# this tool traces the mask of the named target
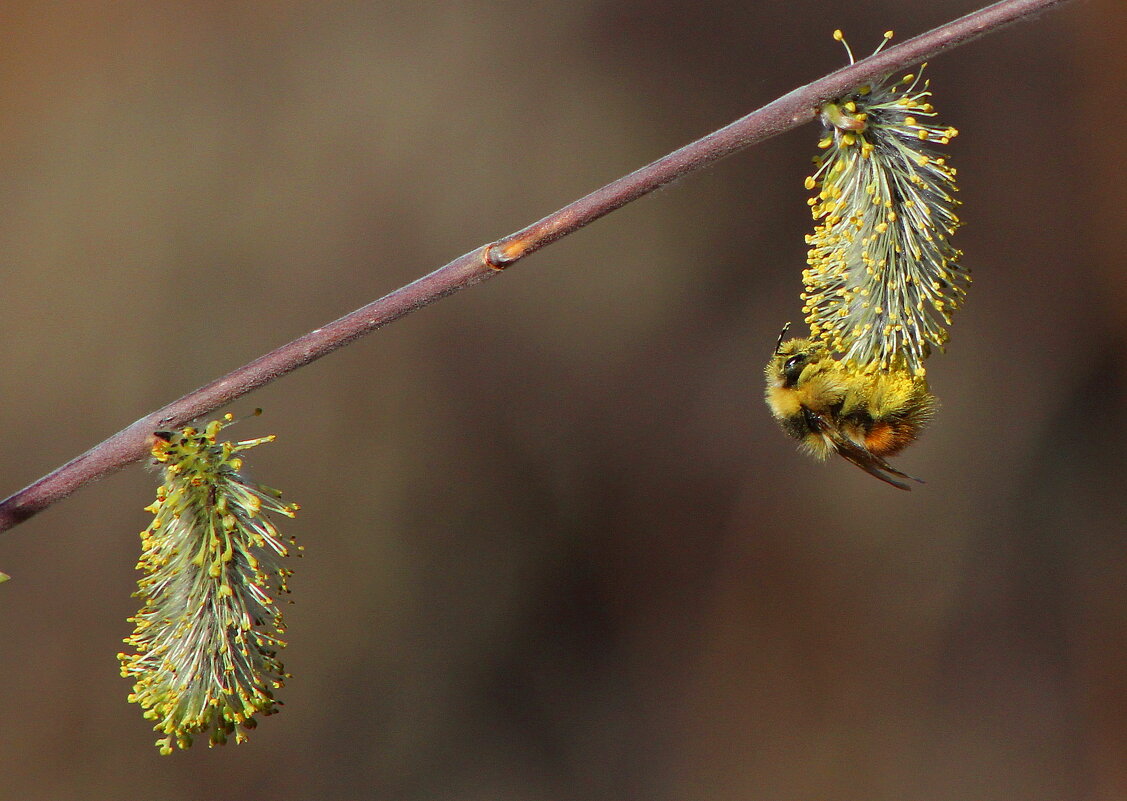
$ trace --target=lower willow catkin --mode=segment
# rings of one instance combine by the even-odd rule
[[[802,299],[812,337],[859,366],[906,369],[922,376],[932,346],[943,348],[952,312],[962,303],[969,277],[949,239],[958,226],[955,172],[933,146],[948,144],[958,131],[935,123],[927,82],[916,73],[893,82],[886,79],[822,106],[821,117],[830,132],[818,145],[824,150],[805,186],[818,192],[809,202],[817,226],[806,242],[810,245]],[[843,41],[841,31],[835,31],[834,38]],[[892,37],[887,31],[882,45]]]
[[[154,520],[141,534],[143,550],[137,567],[144,572],[135,595],[144,599],[142,608],[131,620],[136,629],[126,641],[137,653],[119,654],[122,676],[136,681],[129,700],[140,704],[162,738],[155,743],[163,754],[191,746],[194,735],[208,733],[210,745],[224,744],[232,733],[239,743],[256,724],[255,715],[278,712],[274,692],[289,677],[278,657],[285,626],[273,596],[288,592],[289,571],[276,563],[291,551],[266,513],[294,517],[299,506],[281,502],[279,491],[247,481],[239,472],[243,463],[238,453],[273,440],[273,436],[238,442],[217,442],[218,433],[233,421],[231,414],[200,429],[155,433],[151,453],[164,474],[154,503],[145,509],[154,513]]]
[[[829,133],[820,141],[814,174],[806,179],[806,188],[818,192],[809,202],[817,226],[810,236],[802,299],[811,338],[783,341],[785,326],[765,371],[767,404],[781,427],[809,452],[823,458],[834,452],[879,480],[907,491],[911,477],[884,460],[912,443],[932,418],[936,402],[927,383],[924,360],[946,342],[952,312],[963,302],[969,277],[949,239],[958,227],[955,172],[934,147],[948,144],[958,131],[935,124],[928,86],[916,73],[891,83],[887,77],[822,105],[818,112]],[[889,30],[877,51],[893,37]],[[845,43],[840,30],[833,37]]]

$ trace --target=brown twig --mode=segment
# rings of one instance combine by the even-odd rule
[[[7,530],[88,483],[147,456],[153,431],[180,425],[210,412],[411,312],[466,287],[486,280],[525,256],[640,197],[676,179],[746,147],[815,119],[818,107],[860,85],[902,70],[1016,21],[1043,12],[1069,0],[1002,0],[795,90],[744,117],[597,190],[517,232],[464,255],[433,272],[341,318],[272,351],[139,420],[0,503],[0,531]]]

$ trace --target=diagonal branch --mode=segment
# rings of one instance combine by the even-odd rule
[[[431,273],[343,317],[270,352],[146,416],[0,503],[0,531],[7,530],[86,484],[147,456],[153,431],[183,425],[430,303],[494,276],[518,260],[659,187],[744,148],[815,119],[819,106],[859,86],[911,66],[1014,22],[1062,4],[1068,0],[1003,0],[888,49],[797,89],[738,120],[603,187],[515,233],[463,255]]]

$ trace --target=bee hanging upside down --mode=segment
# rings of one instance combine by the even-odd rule
[[[835,360],[823,344],[805,339],[781,340],[787,331],[784,327],[774,353],[765,370],[767,382],[766,399],[773,415],[785,432],[801,442],[802,449],[820,459],[835,453],[877,478],[903,490],[911,487],[893,476],[921,481],[889,465],[883,458],[897,453],[913,442],[934,414],[936,403],[924,377],[905,370],[858,366]]]

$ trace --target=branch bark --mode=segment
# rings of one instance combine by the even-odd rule
[[[654,190],[737,151],[816,119],[819,106],[859,86],[915,65],[980,36],[1062,4],[1069,0],[1002,0],[800,87],[750,114],[587,195],[519,231],[460,256],[439,269],[363,307],[270,352],[146,416],[0,503],[0,531],[7,530],[90,482],[146,457],[154,431],[183,425],[420,308],[460,290],[491,278],[527,255]]]

